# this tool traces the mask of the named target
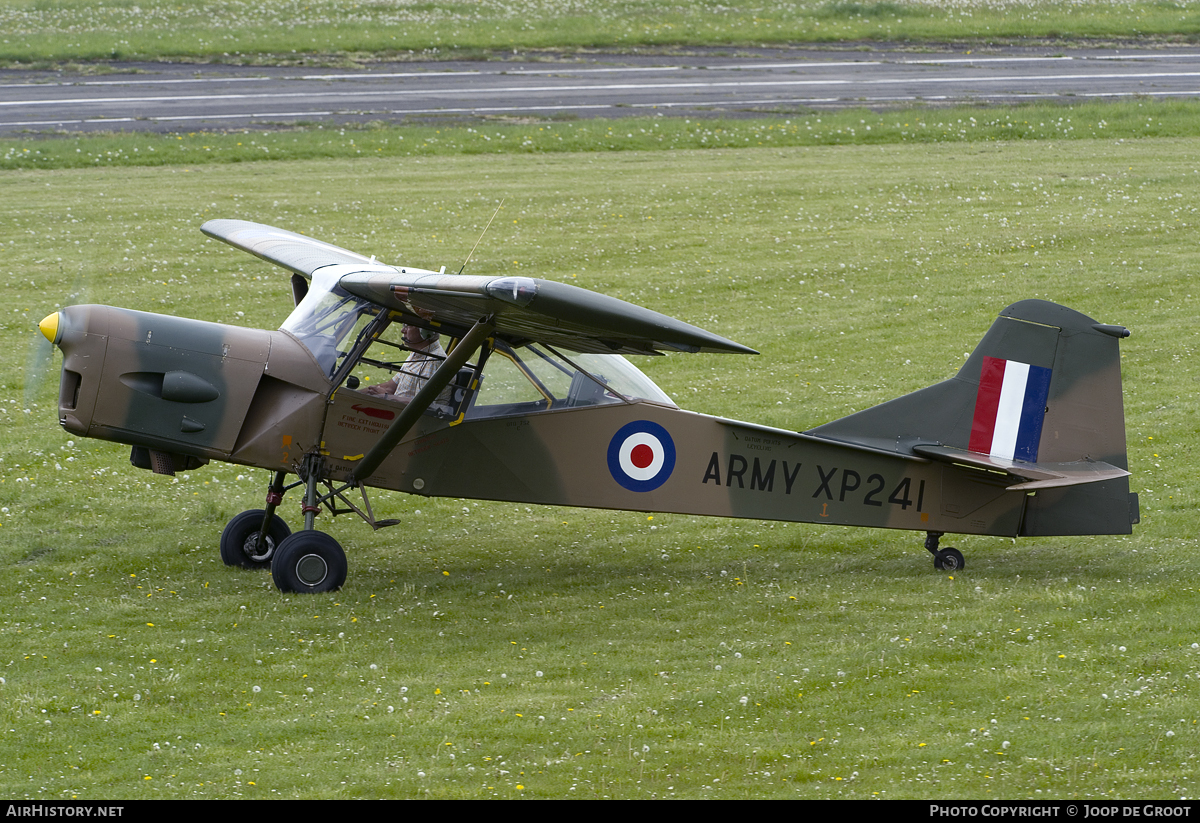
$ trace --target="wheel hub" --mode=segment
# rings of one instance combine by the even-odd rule
[[[243,550],[245,554],[252,562],[259,563],[265,563],[269,561],[274,553],[275,545],[273,540],[268,536],[260,543],[258,534],[254,533],[247,537],[243,545]]]
[[[305,586],[315,587],[321,584],[328,575],[329,570],[327,562],[317,554],[306,554],[298,560],[295,567],[297,577]]]

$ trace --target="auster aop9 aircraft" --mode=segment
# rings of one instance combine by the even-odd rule
[[[752,349],[654,311],[558,282],[521,277],[464,276],[391,265],[297,234],[249,222],[216,219],[201,227],[205,233],[291,271],[296,307],[279,331],[256,330],[99,305],[72,306],[43,319],[39,329],[64,353],[58,406],[61,425],[72,434],[129,444],[133,465],[167,475],[218,460],[270,470],[265,507],[233,517],[221,536],[220,554],[228,566],[269,567],[282,591],[319,592],[338,589],[346,578],[346,554],[332,537],[314,529],[317,512],[355,513],[376,529],[399,521],[376,519],[367,487],[432,496],[920,530],[939,570],[963,568],[962,553],[938,545],[943,533],[1009,536],[1128,534],[1138,519],[1137,496],[1129,491],[1118,341],[1129,332],[1052,303],[1028,299],[1005,308],[954,378],[802,433],[685,412],[621,355],[684,352],[755,353]],[[383,397],[362,389],[362,379],[402,378],[423,358],[422,375],[407,375],[415,393]],[[275,510],[293,487],[302,493],[303,530],[293,533]],[[426,345],[434,331],[448,341],[446,349]]]

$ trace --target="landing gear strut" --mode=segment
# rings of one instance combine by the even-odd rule
[[[315,529],[315,518],[321,509],[317,486],[318,474],[315,464],[319,458],[308,461],[304,507],[304,530],[289,537],[283,541],[271,563],[273,582],[282,592],[315,593],[337,590],[345,583],[348,565],[344,550],[334,538]]]
[[[332,591],[340,588],[346,580],[348,563],[344,550],[334,538],[315,529],[316,517],[324,507],[333,515],[354,513],[375,529],[399,524],[400,520],[379,520],[375,518],[365,487],[333,483],[323,477],[321,455],[309,454],[298,469],[300,480],[285,486],[286,472],[275,472],[267,494],[265,508],[244,512],[228,522],[221,539],[221,556],[226,565],[248,568],[270,568],[275,585],[283,592],[312,593]],[[302,509],[304,520],[303,530],[292,534],[287,524],[275,512],[287,491],[300,487],[305,488]],[[357,504],[346,495],[352,489],[357,489],[362,496],[362,504]]]
[[[930,531],[927,535],[924,546],[933,556],[935,569],[947,571],[959,571],[965,569],[965,561],[961,552],[955,548],[949,547],[939,550],[939,542],[944,533]]]

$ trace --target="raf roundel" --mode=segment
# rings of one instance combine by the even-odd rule
[[[673,472],[676,456],[675,445],[669,433],[661,425],[648,421],[635,421],[624,426],[614,435],[608,447],[607,460],[610,473],[617,482],[626,489],[637,492],[653,491],[663,485]]]

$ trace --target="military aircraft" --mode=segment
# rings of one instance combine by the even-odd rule
[[[399,521],[377,518],[367,489],[386,489],[419,495],[919,530],[938,570],[962,569],[963,555],[939,542],[944,533],[1007,536],[1128,534],[1139,519],[1138,498],[1129,489],[1118,341],[1130,332],[1050,302],[1026,299],[1003,310],[954,378],[801,433],[684,411],[623,356],[672,352],[757,353],[745,346],[657,312],[566,284],[525,277],[474,276],[396,266],[281,229],[238,220],[212,220],[201,231],[290,271],[295,308],[278,331],[258,330],[100,305],[71,306],[44,318],[39,328],[63,353],[58,419],[68,433],[130,444],[132,465],[167,475],[217,460],[267,469],[271,474],[264,506],[231,519],[220,538],[220,556],[229,566],[270,567],[279,590],[323,593],[343,586],[347,559],[338,541],[315,528],[317,513],[356,514],[376,530]],[[300,489],[304,529],[293,534],[276,510],[291,489]],[[401,396],[370,387],[405,379],[412,390]],[[439,334],[449,345],[430,346]]]

